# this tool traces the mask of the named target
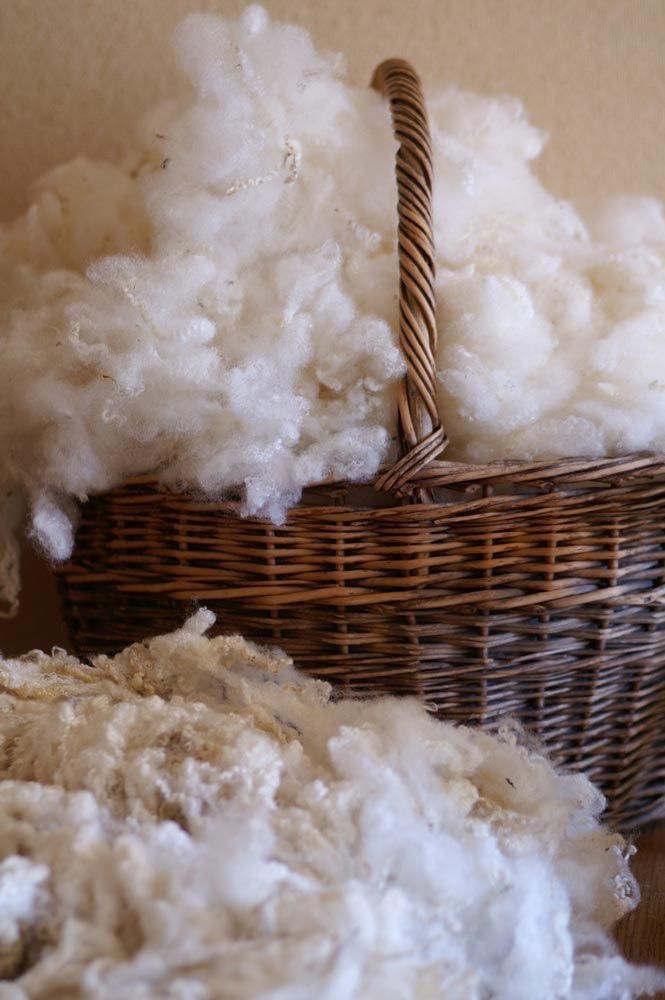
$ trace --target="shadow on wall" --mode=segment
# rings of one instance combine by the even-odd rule
[[[49,564],[27,545],[22,550],[22,581],[21,602],[18,616],[12,619],[0,618],[0,650],[4,656],[15,656],[35,648],[49,650],[55,645],[68,648],[67,632],[60,609],[55,576]]]

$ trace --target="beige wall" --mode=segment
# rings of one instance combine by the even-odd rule
[[[525,101],[535,120],[554,136],[542,164],[542,176],[562,195],[578,197],[606,190],[665,191],[662,151],[665,139],[665,0],[401,0],[267,0],[266,6],[277,16],[288,17],[312,30],[319,45],[346,51],[353,80],[367,81],[374,65],[387,55],[400,54],[412,59],[429,87],[451,81],[479,91],[515,93]],[[0,0],[0,132],[2,136],[0,214],[6,217],[24,204],[27,183],[48,167],[81,151],[97,156],[113,155],[128,137],[136,114],[173,88],[175,72],[167,44],[174,23],[189,10],[204,9],[234,15],[245,6],[240,0]]]
[[[288,17],[311,29],[319,45],[347,52],[351,77],[358,82],[367,81],[375,64],[388,55],[402,55],[415,62],[428,88],[447,82],[486,92],[510,92],[524,99],[533,120],[553,135],[539,173],[561,195],[578,199],[622,190],[665,194],[665,0],[402,0],[267,0],[265,6],[277,16]],[[173,88],[175,72],[168,50],[168,37],[175,22],[189,10],[202,9],[234,15],[245,5],[237,0],[0,0],[0,217],[8,218],[24,206],[29,182],[55,163],[81,152],[96,156],[113,156],[129,137],[136,114]],[[64,641],[52,585],[45,568],[31,564],[20,620],[9,625],[0,622],[0,646],[7,651]]]

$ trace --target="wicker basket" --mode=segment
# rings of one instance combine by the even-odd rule
[[[444,718],[488,725],[507,714],[523,721],[562,764],[585,771],[606,791],[613,821],[632,826],[665,812],[665,456],[635,455],[622,458],[473,466],[442,462],[439,457],[446,442],[436,409],[430,140],[419,80],[407,64],[393,59],[378,69],[373,83],[389,97],[399,149],[397,157],[400,279],[400,339],[409,367],[398,401],[402,458],[358,499],[349,484],[328,484],[310,491],[282,526],[238,517],[237,505],[172,494],[147,477],[92,499],[84,508],[75,556],[61,571],[62,594],[73,641],[82,654],[114,649],[177,624],[196,602],[215,610],[220,628],[284,647],[302,669],[338,683],[348,692],[416,694]]]

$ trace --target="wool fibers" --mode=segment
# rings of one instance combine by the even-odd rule
[[[11,499],[0,499],[0,569],[6,603],[16,598],[11,516],[4,508],[22,506],[34,540],[56,561],[72,552],[76,502],[146,471],[177,487],[242,498],[243,511],[280,521],[306,485],[329,478],[367,480],[394,457],[396,388],[405,368],[397,343],[397,289],[395,148],[386,103],[374,90],[346,83],[342,58],[317,52],[308,34],[251,6],[237,22],[193,14],[177,28],[174,48],[183,73],[182,92],[147,116],[121,163],[74,159],[38,181],[27,213],[0,230],[0,478]],[[665,215],[661,203],[647,198],[617,197],[582,219],[573,206],[547,193],[531,169],[546,139],[527,119],[517,99],[479,97],[453,89],[428,94],[435,162],[434,214],[440,342],[437,356],[440,410],[451,441],[447,457],[467,461],[595,456],[645,449],[665,450]]]
[[[0,994],[4,1000],[68,997],[202,1000],[206,998],[293,1000],[482,1000],[624,1000],[665,982],[655,971],[630,967],[618,954],[607,930],[639,900],[629,866],[630,848],[598,822],[604,799],[584,776],[558,774],[543,756],[522,746],[514,730],[494,736],[436,721],[413,700],[334,701],[328,684],[298,675],[287,657],[232,637],[206,638],[215,616],[202,609],[180,630],[85,664],[59,650],[0,662]]]

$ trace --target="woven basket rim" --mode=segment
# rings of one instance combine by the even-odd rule
[[[484,464],[438,462],[426,480],[427,494],[433,489],[455,489],[457,497],[423,499],[416,480],[413,490],[387,493],[379,490],[373,477],[351,481],[329,479],[306,487],[302,499],[287,511],[285,522],[305,516],[341,518],[351,515],[389,517],[394,507],[412,507],[421,511],[423,518],[442,510],[452,514],[456,506],[470,503],[469,489],[474,487],[487,502],[487,491],[498,485],[518,485],[536,490],[541,502],[544,494],[555,493],[559,486],[571,488],[627,484],[636,480],[665,478],[665,452],[639,452],[615,457],[589,458],[573,457],[550,462],[500,460]],[[145,503],[154,502],[156,495],[164,502],[184,503],[193,508],[241,517],[246,523],[267,523],[265,516],[245,514],[242,501],[226,496],[212,496],[202,487],[194,483],[162,481],[157,470],[130,477],[110,488],[91,494],[87,497],[126,493],[136,503],[143,489]],[[349,502],[346,493],[364,490],[363,502]],[[309,497],[318,493],[330,499],[326,502],[311,503]],[[370,504],[372,493],[384,502]],[[496,496],[497,505],[506,499]]]
[[[436,479],[442,479],[441,485],[458,482],[474,482],[483,479],[519,479],[532,478],[536,481],[586,473],[601,478],[665,474],[665,452],[655,451],[639,451],[610,456],[573,456],[550,460],[542,459],[499,459],[484,463],[472,463],[452,461],[436,461]],[[115,486],[95,492],[99,495],[127,486],[156,483],[167,491],[179,492],[161,479],[159,470],[155,469],[128,477]],[[376,481],[373,474],[366,479],[342,480],[330,478],[307,485],[306,490],[324,488],[371,485]],[[381,466],[376,476],[380,476],[390,466]],[[183,486],[186,491],[195,488],[194,483]]]

